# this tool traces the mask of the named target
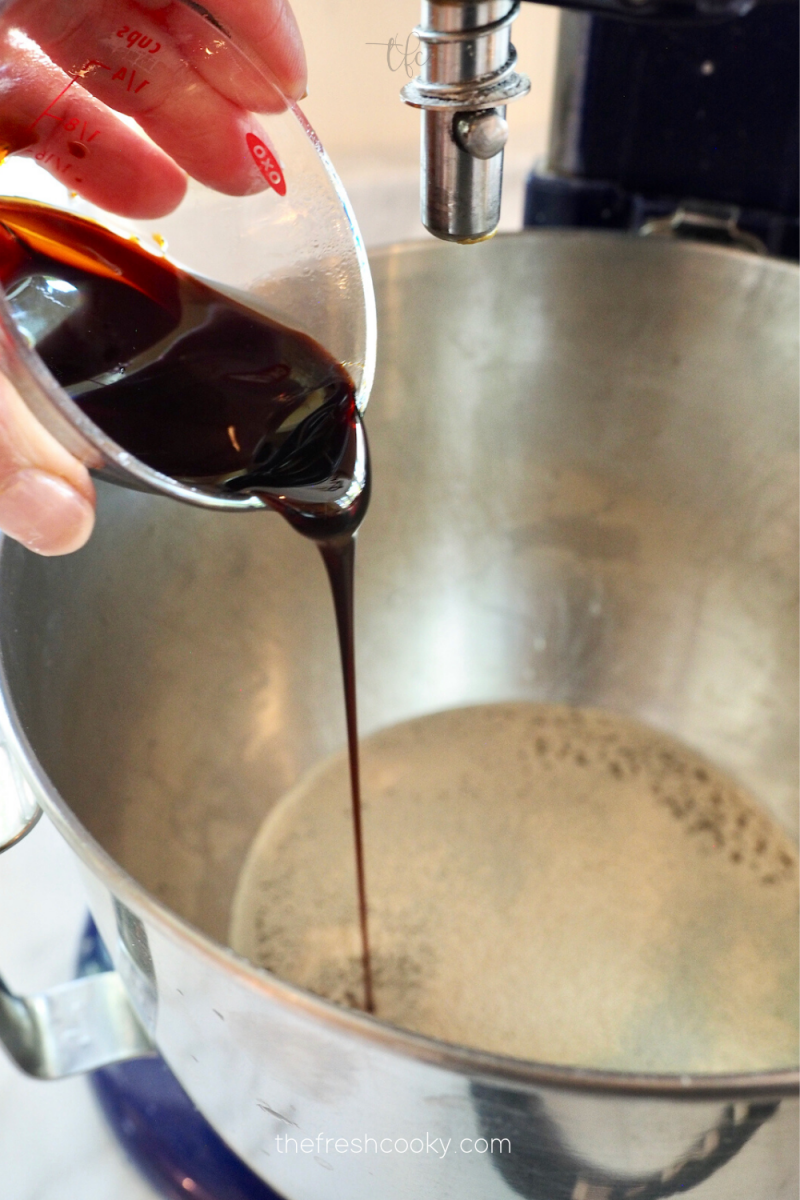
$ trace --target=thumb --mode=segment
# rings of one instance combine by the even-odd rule
[[[78,549],[86,543],[93,529],[95,497],[94,488],[87,469],[57,442],[37,421],[8,380],[0,374],[0,530],[37,553],[49,556],[64,554]]]

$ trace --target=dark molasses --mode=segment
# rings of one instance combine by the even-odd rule
[[[258,494],[320,548],[332,588],[343,664],[364,972],[365,1008],[373,1009],[361,824],[353,628],[354,537],[369,501],[368,450],[348,372],[317,342],[214,288],[129,239],[119,237],[98,224],[34,202],[0,199],[0,280],[17,327],[59,383],[97,427],[142,462],[168,476],[202,488]]]

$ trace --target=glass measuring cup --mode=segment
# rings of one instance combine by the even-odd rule
[[[93,254],[92,270],[119,275],[127,252],[151,269],[207,284],[214,293],[317,343],[350,376],[356,410],[362,411],[370,394],[375,358],[374,300],[365,251],[350,205],[320,143],[299,108],[286,97],[271,70],[238,29],[245,6],[218,0],[218,15],[188,0],[112,0],[0,0],[0,53],[3,59],[4,105],[15,117],[0,119],[0,230],[13,245],[21,238],[39,252],[51,246],[41,220],[96,222],[113,236],[114,253],[109,256],[107,239]],[[69,450],[101,477],[212,509],[264,508],[266,501],[253,491],[234,491],[232,477],[182,479],[160,469],[113,437],[82,410],[78,388],[60,384],[36,350],[81,301],[44,272],[31,284],[0,294],[0,365],[38,419]],[[88,382],[91,388],[113,381],[161,352],[158,341],[144,346],[132,364],[114,364]],[[286,430],[297,420],[298,403],[287,403]],[[306,414],[313,399],[298,406]]]

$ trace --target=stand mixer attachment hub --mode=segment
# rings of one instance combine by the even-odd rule
[[[421,219],[426,228],[437,237],[456,242],[476,242],[493,235],[499,221],[502,184],[503,150],[508,134],[505,105],[529,92],[530,79],[516,72],[516,52],[510,41],[510,27],[519,12],[520,0],[478,0],[477,4],[456,0],[423,0],[422,20],[415,32],[425,51],[421,75],[403,88],[402,97],[407,104],[422,109],[421,188]]]

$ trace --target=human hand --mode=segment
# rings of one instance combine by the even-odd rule
[[[157,218],[175,209],[184,195],[188,174],[218,191],[242,196],[267,188],[244,139],[254,126],[248,113],[278,111],[305,91],[305,61],[297,25],[285,0],[213,0],[214,18],[199,5],[181,0],[19,0],[3,5],[0,0],[0,160],[8,154],[28,157],[97,206],[131,218]],[[0,375],[0,529],[41,554],[61,554],[80,548],[90,535],[94,519],[94,489],[87,470],[38,424],[10,383]],[[225,39],[213,37],[214,26],[230,33],[243,53],[236,53]],[[126,118],[133,118],[147,139]]]

